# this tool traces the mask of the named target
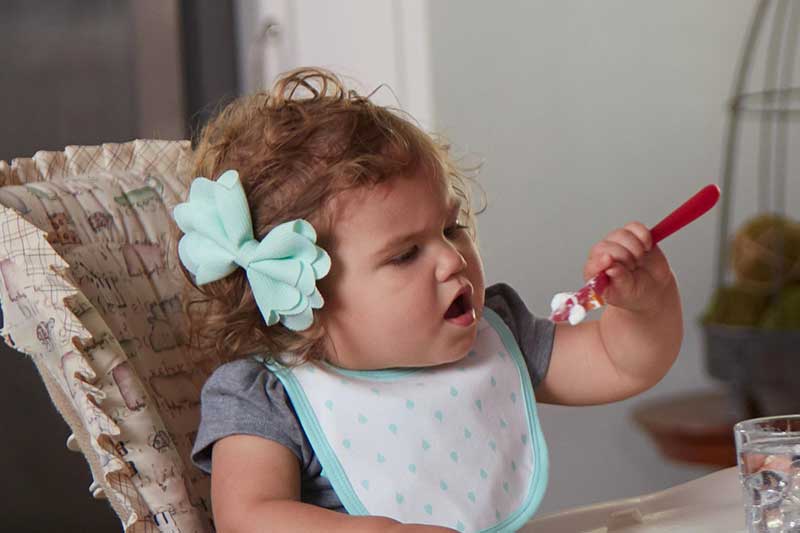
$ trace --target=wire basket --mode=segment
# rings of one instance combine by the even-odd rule
[[[745,125],[757,124],[757,194],[758,208],[761,213],[783,216],[786,211],[788,162],[792,153],[800,151],[790,149],[791,132],[800,117],[800,87],[793,87],[800,28],[800,0],[760,0],[756,5],[744,43],[729,104],[721,187],[722,193],[714,284],[716,292],[725,286],[729,270],[732,243],[728,237],[739,145]],[[800,366],[800,329],[766,329],[757,327],[717,324],[703,319],[702,326],[704,336],[707,372],[712,376],[729,384],[737,412],[742,418],[800,412],[800,381],[797,377]],[[786,263],[780,244],[772,262],[773,274],[766,288],[774,297],[793,275],[797,265]],[[753,67],[758,63],[755,52],[760,43],[763,47],[763,78],[759,90],[752,91],[745,88],[754,85]]]

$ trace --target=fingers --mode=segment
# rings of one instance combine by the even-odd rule
[[[599,251],[595,254],[595,248],[598,248],[599,242],[593,249],[593,251],[590,256],[584,267],[584,279],[587,280],[607,269],[614,263],[614,260],[610,254]]]
[[[645,253],[650,251],[654,245],[650,230],[645,225],[638,221],[634,221],[625,225],[623,229],[626,230],[635,236],[644,248]]]
[[[633,269],[641,265],[642,258],[652,247],[652,239],[649,230],[640,223],[634,222],[613,231],[606,238],[595,245],[590,253],[590,257],[596,255],[609,254],[613,260],[625,264],[628,268]]]
[[[587,280],[604,271],[612,281],[604,295],[607,304],[630,309],[642,309],[652,302],[645,295],[662,294],[661,288],[672,278],[671,271],[664,255],[654,243],[649,229],[639,222],[632,222],[611,232],[602,240],[593,246],[584,267],[584,275]]]
[[[632,271],[620,265],[616,264],[607,269],[606,272],[612,282],[611,285],[617,293],[627,294],[634,292],[635,286],[635,279]]]
[[[616,243],[624,247],[633,255],[635,264],[640,265],[643,257],[652,245],[652,241],[649,230],[640,223],[634,222],[628,224],[622,228],[616,229],[607,236],[605,240]]]
[[[593,246],[590,252],[589,257],[584,269],[584,274],[587,279],[608,268],[615,262],[625,266],[630,271],[642,266],[644,257],[653,247],[652,237],[648,228],[639,222],[632,222],[613,231],[602,240]]]

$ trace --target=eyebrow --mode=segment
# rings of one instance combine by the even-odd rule
[[[374,257],[379,257],[400,246],[416,239],[427,231],[427,228],[422,230],[398,236],[390,240],[382,246],[379,250],[374,253]],[[451,202],[448,212],[447,220],[458,214],[460,207],[460,202],[454,198]]]

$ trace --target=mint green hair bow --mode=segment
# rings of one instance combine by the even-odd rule
[[[188,202],[177,205],[173,211],[173,217],[184,234],[179,243],[178,251],[181,262],[194,275],[197,284],[201,285],[224,278],[240,266],[244,268],[258,307],[267,325],[271,326],[279,321],[291,330],[299,331],[309,328],[313,322],[312,309],[322,308],[324,302],[316,286],[316,280],[324,277],[329,271],[331,264],[329,255],[316,244],[316,232],[309,222],[299,219],[283,223],[272,229],[260,242],[254,239],[251,217],[246,195],[235,170],[227,170],[215,182],[199,176],[192,182]]]

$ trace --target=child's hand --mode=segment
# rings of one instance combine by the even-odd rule
[[[587,280],[605,270],[611,281],[602,296],[609,305],[635,311],[655,311],[659,306],[660,298],[665,288],[669,286],[673,278],[672,272],[664,255],[658,247],[653,245],[649,229],[639,222],[631,222],[620,228],[613,231],[592,247],[584,269],[584,275]]]

